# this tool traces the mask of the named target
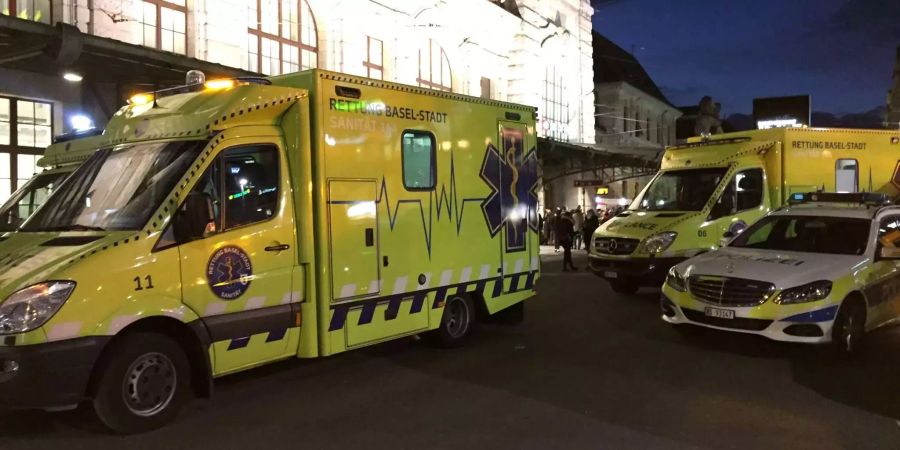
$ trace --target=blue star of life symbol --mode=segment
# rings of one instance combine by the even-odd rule
[[[480,204],[492,237],[505,227],[506,233],[506,252],[520,251],[525,249],[528,228],[537,231],[537,196],[536,191],[538,182],[536,150],[532,148],[526,153],[524,149],[524,134],[522,130],[505,127],[502,132],[502,150],[498,150],[492,143],[488,145],[483,162],[480,175],[490,188],[492,193]]]

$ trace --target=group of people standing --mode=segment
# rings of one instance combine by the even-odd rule
[[[541,238],[542,244],[548,245],[553,244],[558,252],[560,247],[564,249],[563,271],[575,271],[579,269],[572,264],[571,251],[573,247],[577,250],[583,247],[588,250],[591,237],[600,224],[610,217],[608,212],[599,213],[591,209],[587,210],[586,214],[582,212],[582,208],[579,206],[572,211],[565,208],[558,208],[554,211],[547,209],[544,215],[539,216],[539,223],[542,233]]]

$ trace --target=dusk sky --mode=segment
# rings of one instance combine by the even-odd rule
[[[723,115],[752,112],[752,99],[756,97],[811,94],[813,110],[839,113],[867,111],[885,104],[897,48],[900,44],[900,0],[601,0],[595,2],[594,29],[629,51],[634,47],[634,53],[669,99],[675,105],[696,105],[703,95],[710,95],[723,105]]]

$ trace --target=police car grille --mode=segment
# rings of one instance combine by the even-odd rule
[[[766,282],[726,277],[691,276],[688,281],[688,288],[694,298],[707,303],[730,306],[755,306],[764,303],[774,291],[774,285]]]
[[[636,239],[597,237],[594,242],[594,247],[597,252],[602,254],[619,255],[629,255],[635,251],[640,241]]]

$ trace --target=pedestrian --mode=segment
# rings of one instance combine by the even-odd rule
[[[559,220],[557,223],[557,228],[556,232],[559,245],[563,247],[564,252],[563,267],[563,271],[567,272],[570,270],[575,271],[579,270],[574,265],[572,261],[571,251],[575,234],[574,229],[574,221],[572,217],[572,212],[567,211],[561,215]]]
[[[574,222],[574,247],[577,251],[581,248],[583,228],[585,218],[580,204],[573,213],[572,217]]]
[[[600,224],[599,218],[593,209],[587,211],[587,216],[583,228],[583,239],[585,243],[585,249],[590,251],[591,242],[593,234],[599,226]]]
[[[541,241],[546,245],[550,245],[551,241],[550,240],[553,234],[551,231],[553,228],[553,212],[548,209],[544,209],[544,223],[541,229]]]
[[[545,220],[545,218],[544,214],[540,213],[538,215],[538,230],[540,230],[539,241],[539,245],[543,245],[545,242],[545,240],[543,232]]]
[[[559,207],[554,212],[550,219],[550,226],[551,240],[555,248],[555,252],[559,252],[559,241],[557,233],[556,234],[557,227],[561,218],[561,212]]]

